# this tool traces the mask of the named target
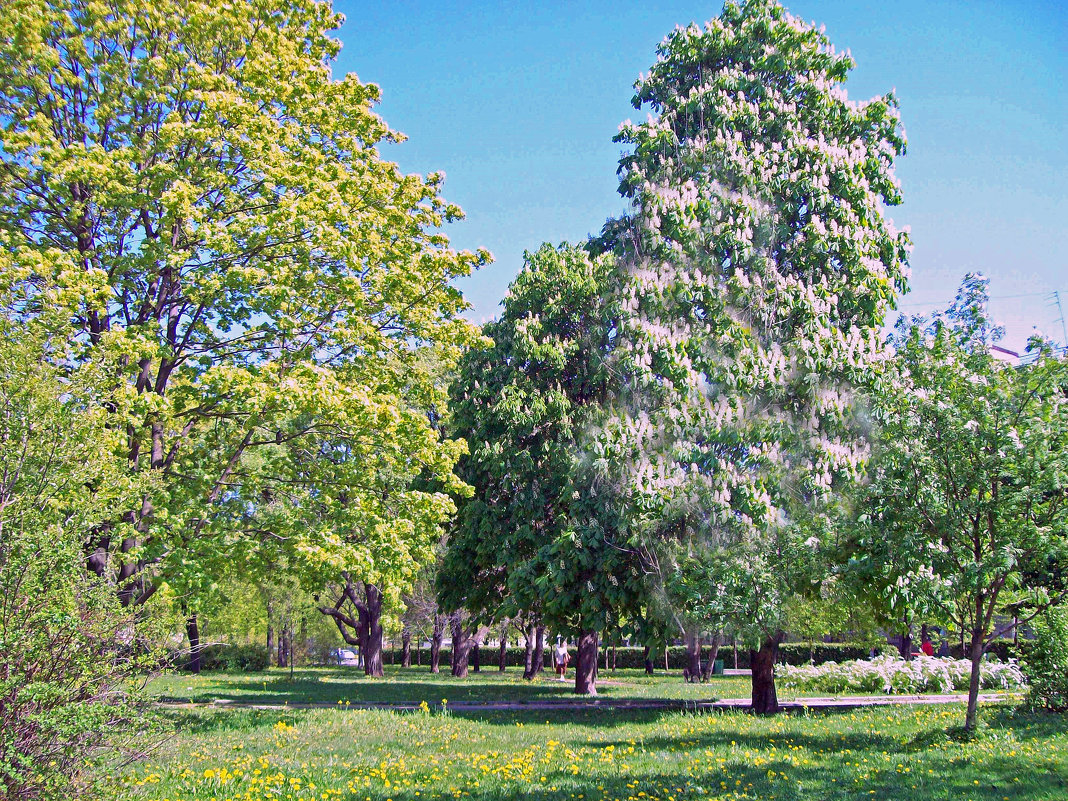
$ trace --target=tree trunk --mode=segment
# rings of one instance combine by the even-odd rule
[[[663,653],[664,659],[664,669],[666,673],[670,670],[669,661],[669,645],[665,644]]]
[[[188,665],[188,671],[198,675],[201,671],[201,648],[197,615],[194,613],[187,618],[186,624],[187,634],[190,644],[190,655]]]
[[[578,640],[575,674],[575,693],[582,695],[597,695],[596,684],[596,673],[599,645],[599,633],[590,629],[582,632]]]
[[[536,628],[536,637],[534,658],[532,668],[532,676],[538,675],[544,670],[545,656],[545,625],[538,625]]]
[[[402,658],[401,663],[403,667],[407,668],[411,667],[412,660],[411,655],[411,631],[406,628],[402,632]]]
[[[758,651],[750,650],[750,654],[752,685],[752,710],[759,714],[772,714],[779,710],[774,679],[774,667],[777,660],[780,636],[776,635],[765,640]]]
[[[533,668],[533,659],[535,630],[535,626],[529,626],[525,632],[525,657],[523,678],[528,680],[533,678],[534,673]]]
[[[644,646],[644,656],[643,654],[645,673],[648,675],[654,675],[654,667],[651,655],[651,649],[649,645]]]
[[[279,637],[276,665],[282,669],[289,666],[288,656],[289,655],[287,637],[288,627],[283,624]]]
[[[445,620],[444,616],[439,614],[435,614],[430,647],[430,673],[437,674],[440,670],[440,651],[444,634]]]
[[[452,659],[451,672],[454,677],[461,678],[467,677],[471,652],[477,643],[476,638],[472,637],[464,625],[458,613],[453,619],[452,626]]]
[[[366,614],[360,617],[366,619],[365,630],[364,661],[364,670],[366,676],[380,677],[384,675],[382,655],[383,643],[383,629],[381,620],[382,600],[382,593],[375,585],[365,582],[365,596]]]
[[[686,642],[687,674],[690,680],[695,681],[701,674],[701,651],[700,640],[696,629],[691,629],[686,632]]]
[[[267,617],[266,648],[269,660],[274,648],[274,644],[275,634],[273,624],[273,604],[269,600],[266,605]]]
[[[503,672],[506,670],[507,662],[507,637],[501,636],[499,645],[498,660],[498,668],[499,672]]]
[[[978,705],[978,697],[980,686],[980,672],[983,653],[983,634],[980,630],[972,633],[969,651],[969,656],[971,663],[968,699],[965,726],[965,731],[970,732],[974,731],[977,725]]]
[[[471,668],[474,673],[479,673],[480,671],[481,648],[479,643],[475,642],[472,647],[471,652]]]
[[[703,669],[702,678],[707,681],[711,677],[714,667],[715,662],[718,657],[718,652],[723,642],[723,633],[717,632],[713,637],[710,646],[709,655]]]
[[[903,659],[908,660],[912,660],[912,635],[911,637],[912,628],[911,624],[906,619],[904,622],[905,628],[904,632],[901,636],[901,642],[899,647],[899,651]]]
[[[614,673],[616,669],[617,663],[617,650],[615,645],[613,645],[610,650],[611,671]]]
[[[733,666],[736,671],[738,668],[738,651],[736,637],[732,634],[732,640],[731,644],[733,655]]]

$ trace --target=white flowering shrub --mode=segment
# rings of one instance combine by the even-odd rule
[[[776,667],[776,676],[784,687],[832,694],[857,693],[912,694],[921,693],[945,693],[968,690],[971,663],[966,659],[920,656],[908,661],[892,655],[882,655],[869,660],[856,660],[839,663],[827,662],[820,665],[780,666]],[[1012,690],[1026,686],[1025,678],[1015,660],[1007,662],[985,661],[981,665],[980,688],[990,690]]]

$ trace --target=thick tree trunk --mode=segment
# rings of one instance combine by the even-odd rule
[[[687,674],[690,681],[696,681],[701,675],[701,650],[700,639],[696,629],[691,629],[686,632],[686,644]]]
[[[535,626],[529,626],[525,632],[525,657],[523,678],[528,680],[533,678],[534,673],[533,668],[534,640],[535,634]]]
[[[710,646],[710,652],[703,669],[702,678],[707,681],[711,677],[718,654],[723,641],[723,636],[721,632],[717,632],[713,637]]]
[[[466,629],[459,615],[455,615],[452,625],[452,676],[459,678],[465,678],[468,674],[471,653],[480,643],[486,629],[480,629],[473,633]]]
[[[411,667],[412,660],[411,655],[411,633],[409,629],[405,628],[402,632],[402,658],[401,663],[403,667],[407,668]]]
[[[540,674],[545,668],[545,625],[538,625],[536,628],[535,652],[532,667],[532,676]]]
[[[382,654],[383,644],[383,630],[381,618],[382,602],[382,593],[374,584],[364,583],[366,612],[361,615],[361,620],[364,624],[365,635],[363,648],[364,654],[364,670],[366,676],[380,677],[384,675]]]
[[[750,650],[750,654],[752,685],[752,710],[759,714],[772,714],[779,710],[774,679],[774,667],[777,660],[780,637],[778,635],[767,639],[762,644],[759,650]]]
[[[198,674],[201,672],[201,649],[198,620],[197,615],[194,613],[187,618],[186,627],[190,645],[190,655],[188,665],[188,670],[193,673]]]
[[[503,636],[500,639],[498,655],[498,668],[499,672],[505,672],[507,665],[507,638]]]
[[[978,707],[978,697],[980,686],[980,672],[983,653],[983,632],[973,632],[969,650],[969,656],[971,663],[968,699],[965,726],[965,731],[974,731],[977,725]]]
[[[430,673],[437,674],[440,670],[440,651],[443,639],[445,624],[445,619],[443,615],[435,614],[430,647]]]
[[[647,644],[644,648],[644,663],[645,673],[648,675],[654,675],[654,667],[651,655],[651,648]]]
[[[599,633],[592,630],[582,631],[578,641],[575,674],[575,693],[582,695],[597,695],[596,684],[596,673],[599,645]]]

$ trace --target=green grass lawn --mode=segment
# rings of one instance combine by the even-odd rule
[[[913,799],[1045,801],[1068,798],[1068,720],[1060,716],[1024,714],[1008,706],[987,707],[983,713],[984,729],[977,740],[962,743],[951,734],[963,720],[963,707],[956,705],[800,713],[760,718],[738,711],[702,713],[608,709],[450,713],[339,709],[172,709],[164,712],[178,732],[147,761],[127,767],[112,797],[117,801],[214,799],[218,801],[416,801],[451,798],[670,801],[702,797],[726,799]]]
[[[252,703],[378,703],[417,704],[424,701],[437,706],[444,697],[451,702],[517,702],[575,700],[572,673],[568,682],[559,682],[549,671],[533,681],[523,681],[519,668],[500,673],[494,668],[460,679],[452,678],[447,669],[435,676],[425,667],[406,668],[387,666],[385,678],[369,679],[357,668],[311,668],[295,670],[291,681],[289,671],[274,669],[263,673],[205,674],[198,676],[178,673],[161,676],[149,683],[149,694],[166,698],[196,701],[228,700]],[[748,697],[751,688],[748,677],[715,676],[706,684],[685,684],[678,673],[647,675],[641,670],[604,671],[597,682],[600,697],[610,699],[703,699]]]

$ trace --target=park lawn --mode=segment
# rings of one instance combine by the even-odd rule
[[[198,676],[182,673],[165,674],[152,680],[147,689],[151,696],[167,699],[199,702],[221,700],[263,704],[372,704],[381,703],[418,705],[422,700],[437,706],[443,698],[455,703],[503,702],[518,703],[577,700],[573,690],[573,674],[569,672],[569,682],[559,682],[549,671],[532,681],[523,681],[520,669],[514,668],[501,673],[494,668],[460,679],[452,677],[447,669],[432,675],[427,667],[404,668],[386,665],[383,678],[368,678],[356,667],[304,668],[294,670],[292,680],[288,670],[274,669],[260,673],[206,673]],[[748,676],[714,676],[706,684],[686,684],[678,672],[647,675],[640,669],[603,671],[598,681],[599,697],[612,700],[634,699],[701,700],[750,697],[751,685]]]
[[[741,711],[703,712],[602,709],[449,713],[342,709],[172,709],[164,712],[178,732],[147,760],[126,768],[110,796],[113,801],[269,801],[389,801],[464,798],[479,800],[518,798],[641,801],[680,801],[692,798],[745,799],[843,799],[1049,801],[1068,798],[1068,720],[1061,716],[1023,713],[1008,705],[984,708],[982,733],[975,741],[963,742],[953,732],[963,719],[963,706],[949,705],[799,713],[760,718]]]

